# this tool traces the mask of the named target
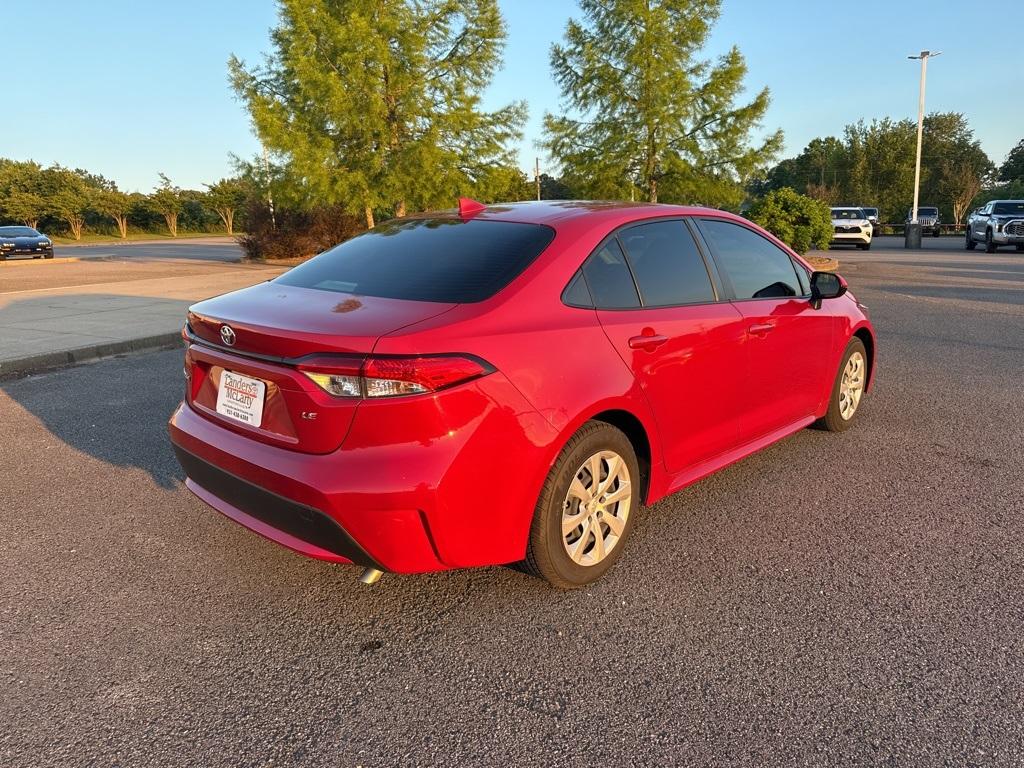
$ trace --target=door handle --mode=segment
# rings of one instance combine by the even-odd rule
[[[633,349],[650,351],[660,346],[668,341],[668,337],[651,332],[629,338],[628,343],[629,347]]]
[[[774,329],[774,323],[762,323],[752,325],[748,328],[748,332],[751,336],[762,337],[766,336],[770,331]]]

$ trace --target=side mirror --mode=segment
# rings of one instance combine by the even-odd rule
[[[845,294],[848,289],[848,284],[840,275],[829,272],[814,271],[810,277],[811,303],[814,309],[820,309],[823,300],[838,298]]]

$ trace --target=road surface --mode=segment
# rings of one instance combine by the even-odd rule
[[[0,385],[0,540],[0,723],[0,764],[7,766],[214,766],[1021,765],[1024,759],[1024,463],[1020,410],[1024,331],[1024,257],[1012,252],[993,255],[947,251],[843,254],[843,272],[872,312],[880,337],[879,378],[855,428],[840,436],[808,429],[642,512],[623,557],[604,581],[584,591],[561,593],[506,567],[409,577],[387,575],[372,589],[357,583],[358,569],[305,560],[227,521],[189,495],[168,445],[163,423],[182,392],[180,351],[116,359]]]

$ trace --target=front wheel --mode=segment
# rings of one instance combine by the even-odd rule
[[[638,461],[630,441],[621,431],[606,423],[594,421],[586,424],[570,439],[555,462],[541,491],[530,530],[525,559],[522,564],[524,570],[549,582],[552,586],[563,589],[579,588],[595,581],[605,574],[620,556],[641,499],[641,479]]]
[[[990,254],[996,252],[996,245],[993,239],[993,235],[990,229],[986,231],[985,240],[985,252]]]
[[[827,412],[816,424],[822,428],[834,432],[844,431],[850,427],[857,412],[865,391],[868,373],[866,348],[859,338],[853,337],[848,344],[840,365],[839,371],[833,386]]]
[[[976,243],[973,238],[970,229],[968,229],[965,234],[965,250],[974,250],[976,246]]]

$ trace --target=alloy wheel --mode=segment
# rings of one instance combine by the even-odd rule
[[[629,468],[625,460],[615,451],[604,450],[590,456],[575,473],[564,500],[562,518],[562,539],[566,552],[575,563],[584,566],[593,566],[604,560],[621,540],[632,505],[632,488]]]
[[[866,366],[864,357],[860,351],[855,351],[848,360],[842,375],[839,394],[839,411],[842,418],[847,421],[851,419],[856,411],[864,391]]]

